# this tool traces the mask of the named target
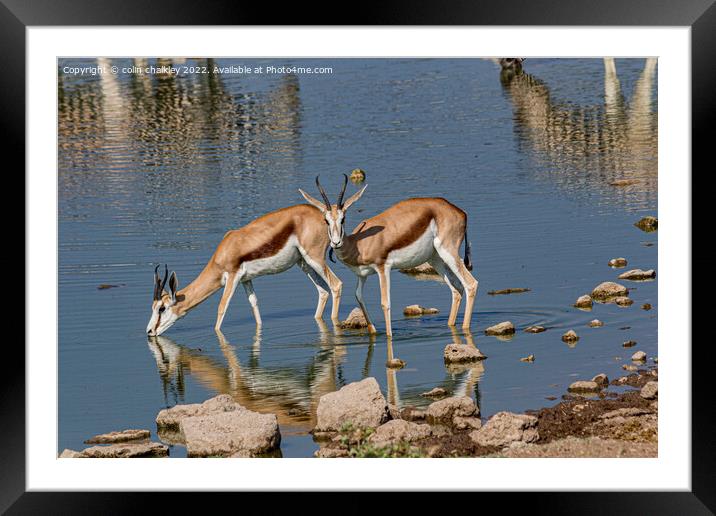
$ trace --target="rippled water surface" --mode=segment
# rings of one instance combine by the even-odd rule
[[[333,74],[213,74],[143,75],[128,73],[83,76],[62,72],[66,65],[97,65],[97,60],[59,60],[59,448],[81,449],[83,440],[98,433],[127,428],[149,428],[156,439],[154,418],[160,409],[228,393],[253,410],[278,414],[284,457],[311,456],[317,447],[309,434],[320,395],[367,376],[375,376],[389,401],[400,406],[429,404],[420,394],[436,386],[477,398],[484,418],[501,410],[521,411],[556,403],[570,382],[604,372],[615,378],[636,349],[657,355],[657,282],[625,282],[635,303],[629,308],[597,304],[590,313],[571,307],[576,299],[602,281],[615,280],[620,271],[606,266],[611,257],[626,257],[630,268],[657,268],[657,233],[644,233],[632,224],[644,215],[657,215],[656,66],[641,59],[617,59],[615,76],[601,59],[528,59],[523,75],[508,77],[490,60],[153,60],[99,60],[104,65],[268,66],[331,66]],[[408,364],[401,370],[386,370],[387,337],[340,330],[313,321],[317,292],[299,268],[253,281],[265,325],[259,335],[242,289],[238,289],[223,325],[224,342],[213,331],[219,295],[210,298],[159,338],[147,341],[154,264],[167,263],[185,286],[199,273],[226,231],[269,211],[300,202],[299,187],[316,194],[312,179],[319,173],[327,189],[335,195],[343,174],[359,166],[366,171],[368,191],[348,214],[347,229],[405,197],[442,195],[467,212],[475,275],[480,283],[470,336],[446,326],[451,296],[446,285],[392,273],[393,353]],[[441,356],[447,343],[471,341],[489,358],[472,366],[446,367]],[[341,319],[354,307],[355,276],[339,262],[330,265],[344,282]],[[369,278],[364,296],[380,332],[384,329],[376,276]],[[484,336],[484,328],[509,319],[518,329],[510,341]],[[416,303],[441,309],[438,316],[403,318],[402,307]],[[527,293],[491,296],[487,291],[515,287],[531,288]],[[581,336],[575,345],[566,345],[559,337],[570,328]],[[528,334],[521,330],[536,323],[548,328],[543,334]],[[605,321],[603,328],[589,328],[586,323],[595,317]],[[170,456],[184,456],[186,449],[174,445]],[[634,349],[621,347],[630,338],[638,343]],[[533,364],[519,361],[534,353]]]

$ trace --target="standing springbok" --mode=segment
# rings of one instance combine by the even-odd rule
[[[467,296],[463,325],[463,329],[469,329],[478,282],[471,274],[470,244],[467,239],[467,214],[443,198],[412,198],[401,201],[379,214],[361,222],[349,237],[344,233],[345,211],[363,195],[366,185],[343,203],[343,199],[348,179],[344,173],[344,183],[336,205],[331,204],[317,177],[316,184],[323,199],[323,203],[299,189],[304,198],[323,213],[330,238],[331,251],[359,277],[355,295],[368,324],[369,332],[376,333],[375,326],[371,323],[363,299],[363,289],[367,276],[378,273],[381,293],[381,304],[385,318],[387,335],[392,337],[390,298],[390,272],[392,268],[404,269],[417,266],[426,262],[430,263],[445,280],[452,292],[452,305],[447,325],[455,326],[458,310],[463,294]],[[465,255],[462,261],[459,255],[459,247],[465,239]]]
[[[262,324],[256,296],[251,280],[262,275],[281,273],[297,263],[317,288],[319,297],[314,318],[321,319],[328,297],[328,290],[332,295],[332,321],[338,322],[338,312],[342,288],[342,283],[326,264],[325,255],[330,239],[323,228],[325,224],[321,211],[304,204],[280,209],[267,214],[238,229],[227,232],[207,264],[195,280],[182,290],[178,290],[178,283],[175,271],[169,275],[166,266],[163,281],[155,270],[155,284],[151,318],[146,329],[148,335],[161,335],[179,319],[223,286],[224,291],[219,304],[215,329],[219,330],[230,301],[239,283],[244,287],[258,327]],[[169,293],[164,290],[168,280]]]

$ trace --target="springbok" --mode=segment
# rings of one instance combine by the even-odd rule
[[[224,291],[219,304],[215,330],[219,331],[230,301],[239,283],[244,287],[258,327],[262,324],[252,280],[258,276],[281,273],[297,263],[315,285],[319,295],[315,318],[321,320],[330,289],[332,296],[331,320],[337,324],[342,283],[327,265],[325,259],[329,238],[324,229],[324,217],[320,211],[311,206],[303,204],[280,209],[264,215],[241,228],[227,232],[202,272],[184,289],[178,291],[178,281],[174,271],[169,276],[167,266],[162,280],[157,273],[159,266],[155,269],[155,283],[151,317],[146,330],[148,335],[161,335],[179,319],[223,286]],[[169,292],[164,291],[168,280]]]
[[[323,203],[299,189],[304,198],[323,213],[327,227],[332,252],[358,276],[356,298],[368,324],[369,332],[376,333],[375,326],[371,323],[363,299],[363,287],[368,276],[377,273],[379,278],[381,294],[381,305],[384,313],[387,335],[392,337],[390,297],[390,272],[392,268],[405,269],[429,262],[438,272],[452,291],[452,304],[448,322],[449,327],[455,325],[458,309],[463,296],[467,296],[462,328],[469,329],[474,301],[479,283],[471,274],[470,244],[467,238],[467,214],[443,198],[412,198],[401,201],[379,214],[363,221],[356,227],[351,235],[346,236],[344,231],[345,213],[363,194],[367,185],[344,202],[343,198],[348,180],[344,173],[344,183],[336,205],[331,204],[317,177],[316,184],[323,199]],[[459,256],[459,247],[465,239],[465,254],[462,261]]]

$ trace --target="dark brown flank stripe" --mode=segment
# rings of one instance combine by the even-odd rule
[[[420,218],[414,220],[410,227],[409,231],[401,234],[395,241],[391,242],[387,250],[386,255],[391,252],[408,246],[414,242],[423,235],[433,218],[432,212],[424,212]]]
[[[267,258],[276,255],[285,245],[290,236],[295,232],[295,227],[293,221],[291,221],[282,228],[280,232],[272,236],[269,241],[255,249],[239,257],[237,264],[239,267],[242,263],[263,258]]]

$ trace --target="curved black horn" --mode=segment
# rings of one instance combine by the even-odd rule
[[[168,279],[168,267],[165,263],[165,271],[163,280],[161,286],[160,292],[160,296],[161,296],[161,292],[165,290],[164,289]]]
[[[160,299],[161,293],[161,280],[158,274],[158,270],[160,266],[161,265],[157,265],[155,269],[155,274],[154,291],[153,298],[155,301]]]
[[[339,209],[343,209],[343,199],[348,181],[348,176],[345,174],[343,174],[344,178],[344,183],[341,191],[338,197],[338,199],[337,204]]]
[[[320,193],[322,196],[328,210],[330,211],[331,209],[331,204],[327,195],[324,190],[319,181],[319,176],[316,176],[316,184]]]

